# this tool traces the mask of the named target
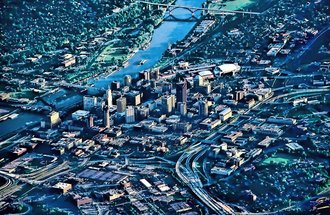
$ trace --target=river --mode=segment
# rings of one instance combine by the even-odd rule
[[[40,114],[36,114],[29,112],[19,112],[19,114],[16,118],[12,119],[8,119],[0,122],[0,137],[1,137],[8,134],[13,132],[26,125],[27,122],[34,122],[41,121],[43,118],[44,117]],[[10,111],[15,110],[13,109],[0,106],[1,109],[9,110]]]
[[[155,30],[152,39],[148,48],[144,50],[140,50],[128,61],[129,65],[125,68],[121,69],[102,79],[96,80],[91,80],[96,87],[106,87],[110,82],[114,80],[118,80],[122,81],[123,77],[127,75],[135,76],[141,71],[152,68],[161,58],[164,52],[165,52],[169,45],[181,40],[188,34],[195,24],[195,22],[183,22],[167,21],[163,21]],[[175,4],[178,5],[201,7],[205,0],[177,0]],[[186,10],[182,9],[177,9],[173,11],[173,15],[178,18],[186,18],[191,16],[190,12]],[[147,60],[143,65],[139,65],[140,60]],[[198,12],[197,16],[201,16]]]
[[[102,78],[98,80],[93,79],[88,83],[93,83],[97,87],[107,87],[111,82],[115,80],[122,81],[125,75],[130,75],[134,78],[141,71],[146,70],[151,68],[161,59],[163,54],[169,46],[169,45],[181,40],[189,33],[194,26],[196,22],[183,22],[167,21],[163,21],[160,26],[156,28],[150,44],[148,48],[144,50],[140,50],[127,62],[129,63],[127,67],[113,73],[106,77]],[[232,1],[227,1],[222,9],[236,10],[251,4],[254,0],[236,0]],[[177,0],[175,4],[177,5],[197,7],[201,7],[205,0]],[[184,9],[177,9],[173,11],[173,15],[178,18],[186,18],[191,16],[190,12]],[[146,60],[145,64],[141,65],[138,64],[142,60]],[[198,17],[200,17],[200,13],[194,14]],[[220,9],[216,6],[212,7],[214,9]]]

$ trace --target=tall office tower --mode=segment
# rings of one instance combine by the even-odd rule
[[[151,74],[151,78],[156,79],[154,80],[159,80],[159,75],[160,71],[159,68],[157,68],[153,70]]]
[[[139,79],[150,80],[150,71],[145,70],[140,72],[139,73]]]
[[[187,113],[187,104],[184,102],[178,102],[177,105],[178,110],[180,113],[180,115],[185,116]]]
[[[196,75],[198,76],[195,76],[193,82],[194,80],[194,85],[195,89],[197,87],[199,87],[204,85],[204,80],[200,75]]]
[[[184,81],[180,82],[176,84],[176,94],[177,102],[182,102],[186,103],[187,101],[187,82],[185,78]]]
[[[121,97],[116,100],[117,108],[117,112],[121,113],[125,112],[126,108],[127,100],[126,102],[126,97]]]
[[[84,96],[83,99],[83,106],[84,110],[90,111],[91,110],[95,107],[97,106],[97,97]]]
[[[162,108],[164,113],[171,113],[173,111],[173,107],[175,107],[175,97],[172,95],[164,95],[162,98]]]
[[[172,102],[172,110],[175,109],[176,103],[176,96],[174,95],[170,95]]]
[[[133,106],[128,106],[125,113],[125,119],[126,123],[134,123],[135,121],[135,110]]]
[[[110,128],[110,111],[108,107],[106,107],[103,112],[103,123],[106,128]]]
[[[113,81],[111,84],[111,89],[114,90],[119,90],[120,88],[120,82],[118,81]]]
[[[199,101],[199,116],[202,117],[207,117],[208,115],[208,104],[207,100],[203,100]]]
[[[137,91],[132,91],[126,94],[127,100],[127,104],[130,105],[136,106],[137,105],[141,104],[141,93]]]
[[[132,82],[132,77],[129,75],[125,75],[124,80],[124,85],[127,86],[131,86]]]
[[[87,127],[90,128],[94,126],[94,118],[92,115],[88,117],[87,120]]]
[[[106,94],[106,98],[107,106],[110,107],[112,106],[112,90],[111,89],[107,89]]]

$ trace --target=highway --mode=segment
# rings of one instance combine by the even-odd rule
[[[0,188],[0,200],[2,200],[6,198],[16,192],[22,188],[22,185],[17,185],[17,182],[13,179],[7,175],[5,173],[4,175],[2,171],[0,173],[0,177],[2,177],[6,181]]]
[[[196,171],[193,171],[193,168],[196,168],[196,165],[191,162],[192,158],[196,155],[195,161],[199,159],[206,151],[208,148],[208,146],[201,143],[197,143],[189,147],[181,156],[178,160],[175,168],[176,172],[179,177],[192,191],[201,201],[211,209],[218,214],[234,214],[234,210],[224,203],[216,200],[208,193],[206,191],[203,187],[203,185]],[[184,166],[182,165],[184,161]],[[193,167],[190,166],[193,165]]]
[[[267,103],[274,103],[276,100],[290,96],[294,96],[298,95],[305,96],[312,94],[316,94],[330,92],[330,89],[328,88],[321,88],[317,89],[304,89],[296,90],[296,91],[283,94],[277,96],[270,99],[269,99]]]

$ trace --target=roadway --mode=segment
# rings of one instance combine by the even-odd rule
[[[176,164],[175,170],[177,174],[182,181],[182,182],[186,184],[197,197],[207,206],[211,209],[218,214],[234,214],[234,210],[224,203],[215,199],[205,190],[196,170],[194,172],[193,168],[196,168],[197,165],[191,166],[193,157],[196,156],[195,161],[199,159],[206,151],[208,148],[208,146],[203,144],[199,142],[199,143],[191,146],[181,155]],[[185,159],[185,166],[182,165]]]
[[[187,9],[192,12],[200,10],[201,11],[207,12],[211,12],[214,14],[243,14],[258,15],[262,13],[257,12],[242,11],[236,10],[231,10],[219,9],[221,10],[215,9],[204,8],[188,6],[175,5],[169,4],[157,3],[145,1],[137,1],[137,3],[140,3],[150,5],[163,7],[168,8],[170,7],[175,8],[180,8]]]

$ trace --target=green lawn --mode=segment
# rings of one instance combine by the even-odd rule
[[[277,154],[272,157],[266,159],[261,163],[264,165],[269,165],[273,163],[276,164],[285,164],[285,165],[293,163],[296,158],[297,157],[295,157],[291,155],[280,153],[278,154]]]
[[[252,1],[254,0],[244,0],[226,1],[224,2],[219,0],[218,2],[211,3],[209,6],[210,9],[222,9],[233,10],[237,10],[247,6],[248,5],[254,2]],[[226,5],[225,7],[221,7],[221,4],[225,4]]]

